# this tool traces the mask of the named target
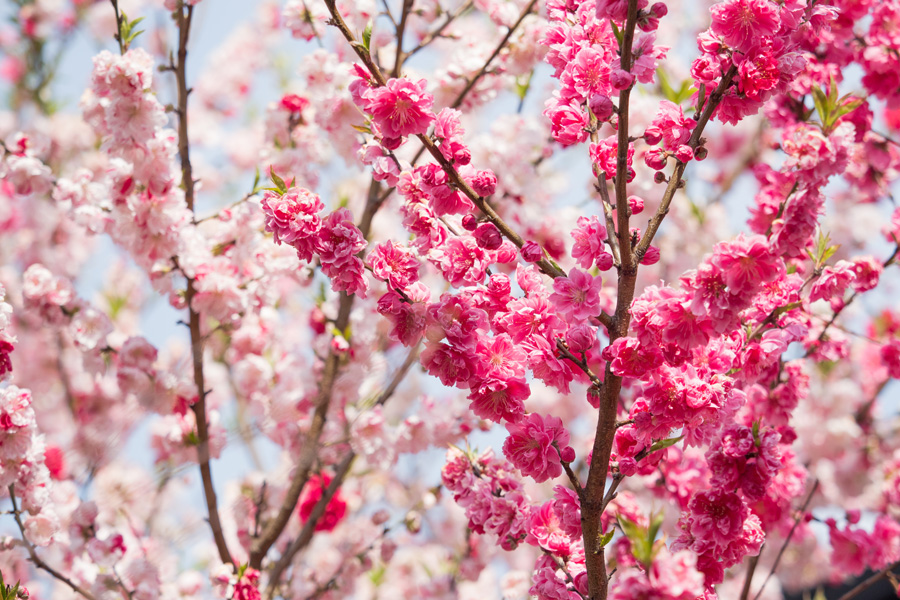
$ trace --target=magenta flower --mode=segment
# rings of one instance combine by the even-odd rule
[[[711,7],[712,19],[711,29],[716,34],[722,37],[727,45],[738,50],[746,51],[756,44],[760,40],[773,35],[779,30],[780,22],[777,5],[769,0],[727,0]]]
[[[391,241],[387,241],[376,246],[369,254],[366,261],[371,268],[373,273],[377,278],[387,282],[391,289],[404,289],[412,283],[418,280],[419,262],[411,250]]]
[[[389,79],[385,86],[373,89],[365,95],[366,104],[364,109],[372,115],[373,120],[386,138],[401,138],[405,136],[425,133],[435,118],[432,112],[433,96],[425,90],[427,82],[423,79],[416,83],[403,79]]]
[[[509,435],[503,446],[504,455],[525,475],[533,477],[538,483],[560,476],[563,471],[561,461],[570,462],[576,457],[574,451],[569,445],[569,435],[560,418],[532,413],[519,423],[507,424]]]
[[[586,272],[576,268],[571,270],[568,277],[557,277],[553,283],[554,292],[549,299],[561,314],[567,315],[576,320],[583,320],[600,313],[599,305],[602,282],[601,277],[595,277]]]

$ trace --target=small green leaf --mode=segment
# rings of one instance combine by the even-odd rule
[[[601,536],[599,540],[600,547],[606,547],[612,539],[614,535],[615,530],[611,528],[610,531]]]
[[[611,27],[620,47],[622,46],[623,42],[623,35],[613,20],[610,20]]]
[[[663,449],[670,447],[682,440],[684,436],[674,437],[656,441],[650,448],[649,453],[652,453],[657,451]]]
[[[371,19],[366,26],[362,34],[363,46],[368,53],[370,50],[370,45],[373,27],[373,22]]]
[[[277,175],[272,167],[270,167],[270,178],[275,185],[277,191],[283,194],[288,190],[283,179]]]
[[[530,89],[531,81],[534,73],[534,69],[528,73],[527,77],[524,78],[524,82],[520,81],[521,77],[517,77],[515,81],[516,89],[516,93],[519,100],[524,100],[527,94]]]

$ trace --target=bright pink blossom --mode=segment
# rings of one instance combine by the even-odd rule
[[[559,418],[531,413],[524,420],[507,425],[509,436],[504,443],[503,450],[506,457],[524,474],[532,477],[539,482],[562,475],[562,462],[571,462],[575,457],[574,451],[569,445],[569,434]]]
[[[390,79],[384,86],[373,88],[365,97],[363,109],[372,114],[373,120],[386,138],[396,138],[425,133],[435,118],[432,112],[433,96],[426,91],[427,82],[423,79],[415,83],[405,79]]]

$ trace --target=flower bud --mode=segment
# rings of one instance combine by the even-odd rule
[[[667,163],[667,154],[662,148],[651,148],[644,153],[644,160],[648,167],[657,171],[664,169]]]
[[[694,157],[697,161],[701,161],[705,159],[708,154],[708,149],[704,146],[699,146],[694,152]]]
[[[474,231],[478,225],[478,220],[473,214],[469,213],[464,215],[462,219],[462,227],[467,231]]]
[[[415,511],[411,511],[407,513],[404,522],[406,527],[409,532],[414,534],[418,533],[421,529],[422,523],[422,515]]]
[[[644,209],[644,200],[637,196],[632,195],[627,198],[627,201],[632,215],[636,215],[641,213]]]
[[[648,266],[657,263],[660,259],[661,254],[659,248],[652,246],[648,247],[646,252],[640,262],[644,265]]]
[[[675,157],[680,161],[684,163],[688,162],[693,159],[694,154],[693,150],[690,146],[686,145],[680,145],[675,151]]]
[[[487,250],[494,250],[499,248],[503,240],[499,231],[493,223],[481,223],[475,230],[473,234],[478,245]]]
[[[523,258],[526,262],[533,263],[539,261],[542,257],[543,254],[540,246],[534,241],[525,242],[520,251]]]
[[[471,183],[473,189],[480,197],[487,197],[492,195],[496,192],[497,179],[495,174],[490,170],[480,170],[473,179]]]
[[[614,111],[614,106],[612,101],[607,95],[597,94],[592,96],[589,102],[589,108],[596,118],[600,121],[605,121],[613,115]]]
[[[402,142],[402,138],[400,137],[393,138],[389,137],[384,137],[381,142],[383,147],[387,150],[391,151],[395,150],[401,146]]]
[[[597,257],[596,264],[597,268],[601,271],[606,271],[612,268],[614,264],[614,260],[613,255],[607,252],[604,252]]]
[[[600,402],[600,390],[596,387],[592,385],[588,388],[586,398],[590,405],[594,408],[599,408]]]
[[[655,2],[651,7],[649,12],[657,18],[661,18],[667,15],[668,11],[668,8],[666,4],[662,2]]]
[[[661,171],[657,171],[654,176],[654,182],[658,184],[665,182],[667,178],[666,178],[665,174]]]
[[[574,353],[584,353],[589,351],[597,340],[596,335],[596,328],[586,324],[580,324],[572,327],[565,333],[565,340],[570,350]]]
[[[635,79],[634,75],[622,69],[615,69],[611,74],[610,81],[615,90],[623,90],[629,88],[634,83]]]
[[[661,141],[662,137],[662,131],[656,126],[651,126],[647,128],[643,137],[646,142],[651,145],[656,145]]]
[[[309,101],[306,99],[296,94],[287,94],[282,97],[280,103],[282,107],[291,113],[299,113],[309,105]]]

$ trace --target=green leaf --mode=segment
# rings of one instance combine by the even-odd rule
[[[516,91],[517,96],[520,101],[524,99],[530,89],[531,81],[534,73],[534,69],[528,73],[527,77],[524,78],[524,82],[520,81],[520,77],[517,77],[515,81]]]
[[[362,34],[363,46],[367,52],[370,52],[370,45],[373,27],[373,21],[370,19]]]
[[[622,46],[623,42],[623,35],[613,20],[610,20],[611,27],[620,47]]]
[[[817,86],[813,86],[812,91],[815,108],[819,116],[820,120],[824,121],[828,113],[828,109],[827,98],[824,92]]]
[[[664,70],[661,67],[657,69],[656,73],[659,80],[662,94],[668,100],[679,105],[692,96],[696,89],[692,85],[691,80],[685,80],[681,82],[677,91],[673,86]]]
[[[663,449],[670,447],[682,440],[684,436],[674,437],[656,441],[650,448],[649,453],[652,453],[657,451]]]
[[[615,530],[611,528],[610,531],[600,537],[599,541],[600,543],[600,547],[606,547],[612,539],[614,535]]]
[[[276,191],[281,192],[279,193],[284,194],[288,189],[285,184],[284,180],[275,173],[273,168],[270,165],[270,178],[276,187]]]
[[[670,83],[668,77],[662,67],[657,67],[656,73],[660,83],[661,91],[664,97],[674,102],[673,98],[675,94],[675,92]]]

